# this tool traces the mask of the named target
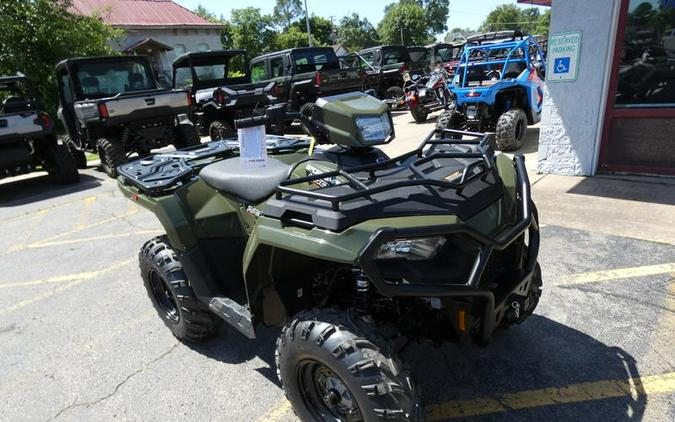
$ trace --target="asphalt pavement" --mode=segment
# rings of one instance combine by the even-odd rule
[[[208,420],[241,421],[286,421],[295,420],[276,378],[272,353],[278,329],[261,328],[257,342],[248,340],[226,326],[219,337],[199,346],[187,345],[175,340],[156,315],[141,283],[137,261],[138,250],[146,240],[163,232],[155,216],[122,197],[114,182],[92,167],[83,171],[80,185],[65,187],[52,184],[46,176],[40,174],[0,181],[0,390],[0,421]],[[522,420],[572,421],[675,421],[675,239],[633,235],[604,221],[599,231],[556,214],[555,197],[547,193],[554,187],[534,191],[535,202],[540,198],[543,224],[540,257],[545,289],[536,314],[519,326],[497,332],[490,346],[483,348],[466,341],[435,348],[428,344],[412,344],[402,354],[411,365],[422,390],[427,420],[503,421]],[[395,118],[401,144],[420,140],[433,122],[416,126],[402,113]],[[663,217],[675,216],[673,204],[661,199]],[[652,203],[644,198],[631,206]]]

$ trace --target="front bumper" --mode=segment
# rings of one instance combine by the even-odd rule
[[[383,228],[374,233],[367,244],[360,253],[359,264],[370,281],[381,295],[389,297],[403,296],[414,297],[474,297],[483,301],[484,305],[480,335],[482,341],[487,342],[496,325],[496,313],[504,308],[509,297],[530,282],[536,265],[540,241],[537,211],[530,198],[530,187],[523,156],[519,155],[513,159],[516,170],[519,198],[518,209],[519,217],[518,221],[495,237],[489,237],[464,223],[436,226],[417,227],[401,229]],[[423,284],[393,283],[386,281],[375,258],[381,246],[386,242],[402,238],[425,237],[454,234],[465,235],[478,242],[480,247],[465,283],[461,284]],[[501,251],[507,248],[517,239],[523,235],[527,230],[529,239],[525,256],[525,260],[520,273],[500,285],[499,293],[480,286],[481,277],[493,252],[497,250]]]

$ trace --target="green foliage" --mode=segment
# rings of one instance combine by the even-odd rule
[[[231,47],[246,49],[248,53],[248,57],[252,58],[262,53],[267,52],[274,51],[276,47],[277,33],[274,29],[273,18],[268,15],[262,15],[260,9],[251,7],[240,9],[233,9],[231,12]]]
[[[210,22],[215,23],[220,23],[223,21],[222,16],[220,18],[216,16],[213,12],[211,12],[204,7],[200,3],[194,11],[194,13],[205,19]]]
[[[433,34],[441,33],[447,29],[447,23],[449,8],[449,0],[418,0],[418,3],[424,8],[426,20],[430,31]]]
[[[0,58],[0,74],[13,74],[18,71],[25,73],[33,82],[43,97],[47,111],[54,116],[58,102],[55,83],[54,66],[63,59],[84,56],[108,55],[113,54],[110,42],[122,37],[122,32],[107,25],[99,18],[70,14],[71,0],[1,0],[0,5]]]
[[[273,16],[276,22],[280,22],[284,29],[288,29],[292,25],[293,21],[300,18],[304,18],[304,9],[300,0],[277,0],[273,12]]]
[[[424,9],[416,1],[404,1],[397,4],[393,4],[385,8],[386,12],[382,20],[378,26],[378,31],[381,41],[386,44],[423,45],[433,40],[427,21]]]
[[[379,37],[377,32],[371,23],[365,18],[361,19],[358,14],[354,13],[350,16],[345,16],[340,20],[337,32],[338,38],[337,42],[344,44],[347,49],[352,50],[358,50],[379,44]]]
[[[312,46],[327,46],[332,45],[334,41],[333,32],[333,26],[331,21],[320,16],[312,15],[309,19],[310,26],[312,37]],[[296,21],[292,24],[291,28],[295,28],[299,31],[305,33],[305,46],[307,41],[306,28],[306,22],[303,16],[302,18]],[[283,36],[283,30],[280,36]]]
[[[541,15],[538,8],[530,8],[522,9],[513,4],[505,4],[497,7],[491,11],[481,26],[480,31],[522,30],[524,34],[548,34],[548,28],[550,21],[550,10]]]
[[[308,38],[307,33],[302,31],[295,26],[291,26],[288,30],[284,31],[278,35],[277,40],[277,45],[279,49],[295,48],[300,47],[304,47],[308,46]]]

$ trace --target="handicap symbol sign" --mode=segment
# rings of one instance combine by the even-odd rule
[[[554,73],[565,73],[569,72],[570,68],[570,57],[559,57],[561,58],[556,58],[554,64]]]

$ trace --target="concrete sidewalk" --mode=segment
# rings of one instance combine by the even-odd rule
[[[655,177],[607,176],[584,177],[562,176],[536,173],[539,127],[536,125],[529,128],[525,144],[517,153],[524,154],[529,171],[533,197],[539,209],[541,223],[606,234],[671,244],[675,244],[675,179]],[[409,112],[394,112],[396,139],[389,145],[382,147],[391,157],[415,149],[435,126],[438,113],[431,115],[427,121],[421,124],[415,124]]]

